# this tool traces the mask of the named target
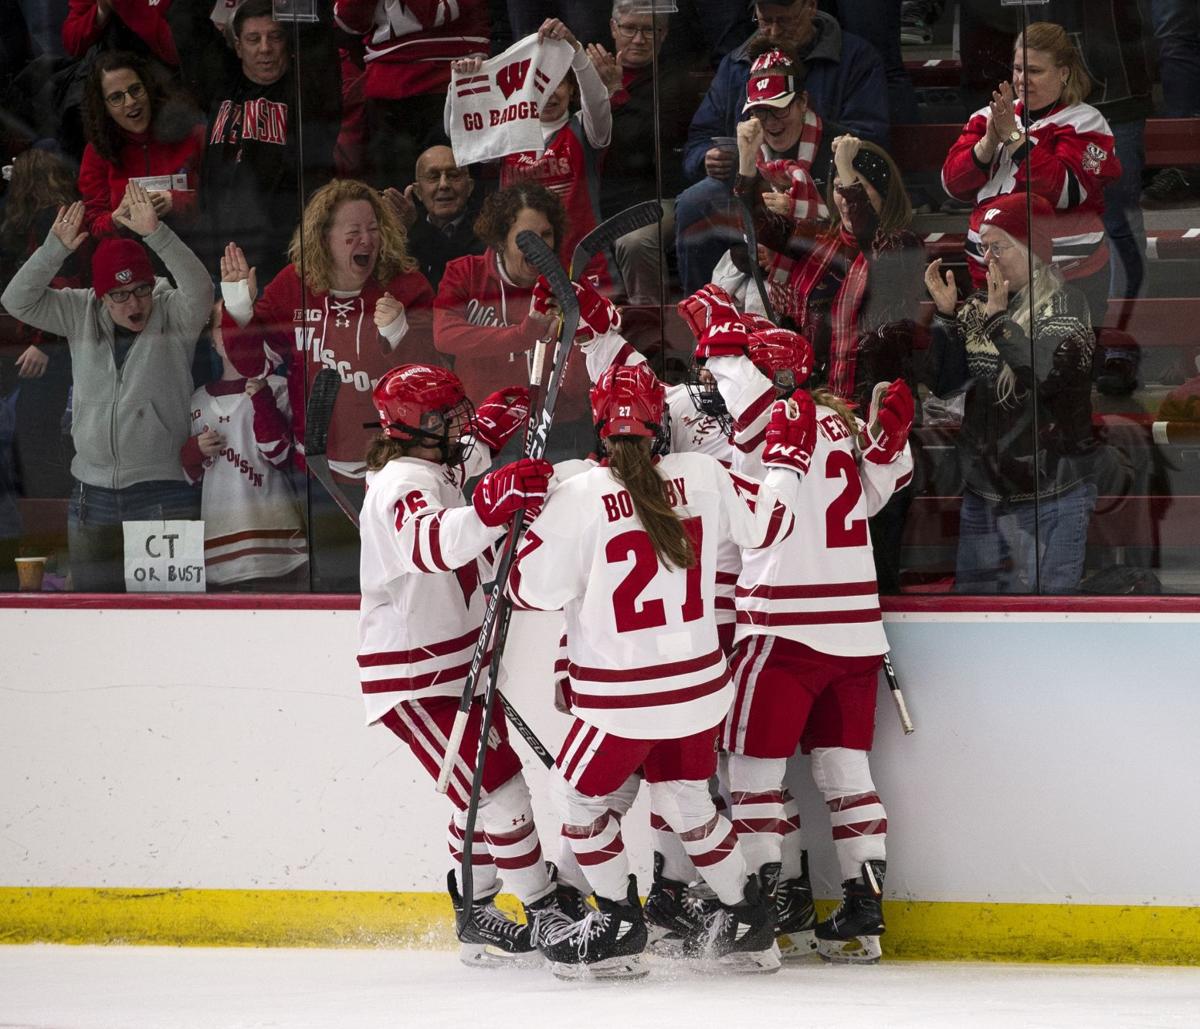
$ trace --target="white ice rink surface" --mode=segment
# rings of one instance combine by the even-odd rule
[[[1084,1029],[1200,1026],[1200,969],[1105,966],[891,963],[872,968],[836,967],[807,962],[761,978],[704,977],[679,965],[657,964],[649,978],[639,983],[582,985],[557,982],[544,970],[468,970],[445,951],[110,947],[0,946],[0,1029],[395,1029],[399,1027],[450,1027],[454,1029],[675,1027],[867,1027]]]

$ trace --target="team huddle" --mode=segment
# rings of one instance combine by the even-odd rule
[[[710,284],[678,305],[697,341],[688,382],[667,388],[621,335],[617,309],[587,283],[573,286],[581,318],[575,338],[594,384],[590,396],[596,443],[591,456],[552,464],[529,456],[488,471],[494,457],[530,420],[530,391],[513,385],[472,406],[454,372],[422,364],[400,365],[380,378],[373,395],[382,430],[367,455],[368,487],[362,512],[360,670],[369,723],[380,722],[405,741],[431,775],[449,768],[450,854],[470,867],[468,892],[455,870],[448,875],[464,960],[469,964],[549,962],[559,978],[636,978],[649,972],[642,953],[703,960],[734,971],[768,972],[815,951],[832,960],[868,962],[879,959],[887,821],[869,770],[878,675],[886,649],[867,522],[911,477],[912,396],[902,380],[878,386],[864,421],[830,393],[804,389],[814,356],[805,337],[738,310],[726,292]],[[525,525],[501,588],[517,610],[563,611],[561,655],[544,696],[573,719],[550,775],[550,793],[561,827],[554,864],[545,859],[521,765],[499,713],[487,733],[477,810],[470,807],[488,683],[477,682],[461,746],[452,747],[452,729],[488,601],[483,591],[513,522]],[[816,921],[797,805],[784,786],[785,763],[799,745],[811,758],[813,777],[829,808],[845,897],[830,918]],[[643,906],[622,837],[622,823],[644,780],[650,800],[655,876]],[[525,907],[523,923],[494,905],[501,882]],[[540,279],[533,302],[556,313],[546,282]]]

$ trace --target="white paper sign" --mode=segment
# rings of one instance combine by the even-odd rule
[[[206,592],[206,583],[204,561],[204,520],[145,520],[124,522],[124,555],[126,588],[128,592]]]
[[[171,175],[145,176],[131,178],[130,181],[138,184],[148,191],[189,191],[186,173],[178,173]]]

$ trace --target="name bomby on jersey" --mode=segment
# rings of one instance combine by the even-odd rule
[[[609,522],[614,522],[623,518],[634,518],[634,509],[632,499],[627,490],[620,490],[614,493],[602,494],[601,499]],[[675,478],[663,481],[663,490],[665,499],[670,506],[675,507],[688,505],[684,478]]]

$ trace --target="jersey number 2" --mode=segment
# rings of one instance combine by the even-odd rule
[[[610,564],[622,563],[632,555],[634,563],[624,579],[614,590],[613,598],[616,627],[619,633],[666,626],[667,620],[664,602],[656,598],[640,604],[638,598],[659,571],[659,562],[649,535],[643,530],[631,530],[612,537],[605,549],[605,556]],[[686,571],[686,594],[681,613],[683,622],[695,621],[703,615],[703,600],[701,585],[702,521],[697,517],[683,519],[682,523],[696,554],[696,563]]]
[[[863,518],[853,519],[849,518],[862,495],[862,485],[858,468],[854,458],[850,453],[842,450],[834,450],[829,453],[824,471],[828,479],[844,478],[845,482],[843,490],[830,504],[826,512],[826,526],[827,548],[864,547],[868,541],[867,519]]]

